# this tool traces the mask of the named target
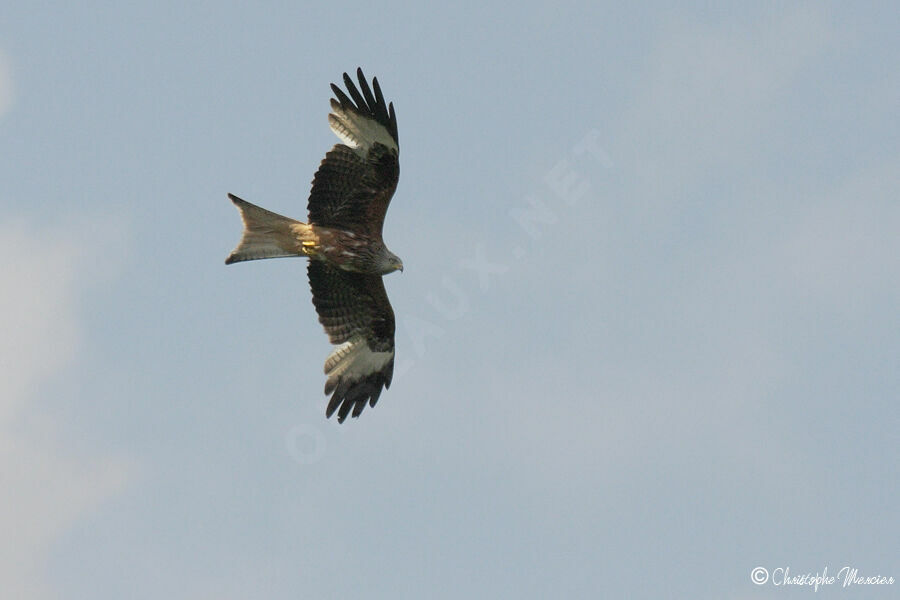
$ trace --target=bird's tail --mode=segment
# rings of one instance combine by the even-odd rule
[[[239,209],[244,226],[244,230],[241,241],[224,262],[228,264],[243,261],[260,259],[303,255],[303,239],[310,233],[310,226],[306,224],[264,209],[228,193],[229,198]]]

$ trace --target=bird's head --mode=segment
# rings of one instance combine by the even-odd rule
[[[386,250],[381,263],[381,270],[382,274],[387,274],[396,271],[403,271],[403,263],[401,259],[390,251]]]

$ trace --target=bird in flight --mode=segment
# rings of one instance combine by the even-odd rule
[[[340,424],[349,416],[358,417],[368,403],[373,408],[384,388],[389,388],[393,376],[395,318],[381,277],[404,267],[402,261],[387,248],[382,238],[384,219],[399,178],[399,150],[396,117],[392,103],[386,103],[376,77],[369,86],[361,69],[357,69],[358,89],[346,72],[343,76],[347,94],[334,83],[328,122],[340,141],[325,156],[314,176],[308,202],[307,224],[260,208],[230,193],[229,197],[239,210],[244,226],[242,239],[226,260],[226,264],[258,259],[297,256],[310,258],[307,269],[314,307],[331,343],[336,346],[325,361],[325,395],[332,394],[325,413],[328,419],[336,410]]]

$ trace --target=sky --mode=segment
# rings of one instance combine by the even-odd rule
[[[900,435],[900,114],[900,13],[892,3],[555,3],[426,5],[419,3],[78,3],[13,1],[0,14],[0,332],[0,577],[6,598],[36,599],[441,598],[808,598],[815,591],[790,576],[857,574],[900,578]],[[302,220],[313,172],[336,139],[327,127],[329,84],[359,66],[377,78],[398,116],[402,177],[385,222],[385,241],[406,267],[384,281],[397,317],[396,376],[376,407],[341,425],[325,419],[322,364],[330,348],[315,315],[301,258],[223,265],[241,230],[227,192]],[[895,598],[899,584],[844,584],[845,577],[817,589],[830,597]]]

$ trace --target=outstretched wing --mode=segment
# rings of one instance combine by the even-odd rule
[[[371,90],[360,68],[357,73],[361,93],[346,72],[343,77],[349,96],[336,85],[331,86],[336,98],[331,100],[332,113],[328,117],[331,129],[344,143],[335,145],[326,155],[315,175],[308,203],[309,222],[316,225],[380,235],[388,205],[396,188],[399,177],[399,150],[396,118],[393,105],[385,102],[377,78],[372,80]]]
[[[374,407],[383,389],[390,387],[394,364],[394,338],[395,324],[394,315],[380,275],[354,273],[332,267],[321,261],[311,260],[308,266],[308,274],[314,305],[331,343],[337,346],[327,358],[325,364],[326,383],[325,394],[333,393],[326,410],[326,418],[338,410],[338,421],[342,423],[352,408],[352,417],[358,417],[367,403]]]

